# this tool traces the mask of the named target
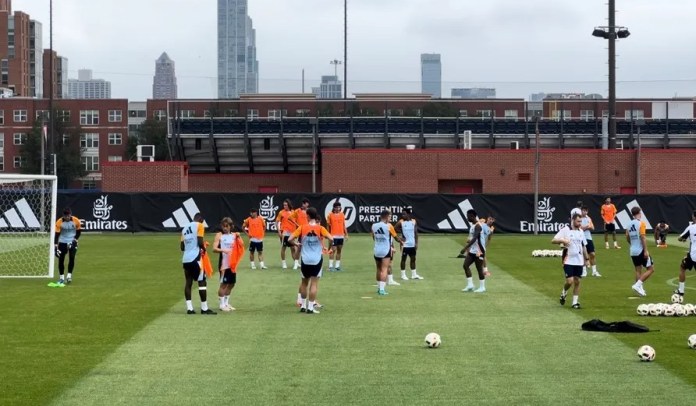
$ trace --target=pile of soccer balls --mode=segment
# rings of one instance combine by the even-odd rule
[[[662,316],[673,317],[696,316],[696,305],[690,304],[683,304],[683,297],[677,293],[673,294],[671,299],[672,303],[670,304],[661,303],[655,304],[642,304],[637,307],[637,314],[641,316]]]
[[[650,362],[654,360],[656,356],[656,352],[655,352],[654,348],[648,345],[643,345],[638,349],[637,354],[640,360],[646,362]],[[688,347],[696,350],[696,334],[692,334],[692,335],[688,337],[687,342]]]
[[[533,257],[561,257],[562,255],[562,251],[560,250],[535,250],[531,253]]]

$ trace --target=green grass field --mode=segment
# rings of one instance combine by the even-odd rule
[[[630,288],[633,275],[626,248],[606,251],[599,243],[598,264],[604,277],[585,279],[581,295],[582,311],[558,305],[562,276],[559,258],[531,258],[533,249],[553,249],[549,236],[495,236],[490,248],[488,292],[484,294],[461,293],[465,283],[460,260],[454,258],[464,237],[425,236],[420,239],[418,271],[426,280],[403,282],[401,287],[388,287],[388,297],[376,297],[370,238],[356,235],[346,244],[342,273],[327,273],[320,283],[319,300],[326,306],[319,315],[300,314],[294,304],[299,278],[295,271],[280,271],[277,240],[266,240],[267,271],[251,271],[244,260],[231,301],[238,311],[215,316],[185,315],[182,278],[177,235],[86,235],[81,239],[74,284],[62,289],[45,287],[49,280],[0,280],[0,405],[61,405],[318,404],[424,404],[554,404],[691,404],[696,397],[696,351],[686,348],[686,337],[696,332],[696,318],[641,318],[634,313],[638,303],[668,302],[684,249],[672,236],[669,249],[651,248],[657,272],[647,283],[648,298],[635,298]],[[659,331],[643,334],[588,333],[580,330],[581,322],[592,319],[637,321]],[[658,351],[655,363],[639,363],[635,351],[642,344],[650,344]],[[422,338],[433,330],[443,337],[441,349],[425,349]],[[689,279],[686,301],[696,302],[696,279]],[[217,309],[215,289],[208,302]],[[194,290],[194,306],[200,307]]]

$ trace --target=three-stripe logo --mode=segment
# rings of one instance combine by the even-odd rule
[[[14,207],[4,212],[0,218],[0,228],[23,229],[37,229],[41,228],[41,224],[25,198],[23,198],[14,203]]]
[[[468,199],[466,199],[458,204],[457,208],[448,213],[448,217],[442,221],[437,224],[438,229],[443,230],[450,230],[454,229],[459,230],[467,230],[471,225],[466,219],[466,212],[473,209],[473,207]]]
[[[635,207],[641,207],[635,199],[630,202],[626,204],[626,209],[619,211],[616,215],[615,220],[621,228],[626,229],[628,228],[632,219],[631,213],[631,209]],[[646,224],[646,229],[653,229],[653,228],[645,212],[646,211],[642,211],[641,221]]]
[[[163,227],[172,229],[181,228],[185,227],[188,224],[193,221],[193,217],[200,211],[194,199],[190,198],[183,202],[183,207],[178,209],[173,212],[171,217],[162,222]],[[208,223],[204,221],[204,226],[208,228]]]

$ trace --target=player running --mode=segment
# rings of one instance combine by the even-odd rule
[[[373,224],[371,228],[371,234],[374,241],[374,256],[376,267],[376,278],[378,285],[378,295],[383,296],[389,294],[385,291],[388,270],[393,256],[394,249],[391,240],[396,239],[402,242],[398,237],[394,228],[389,222],[390,214],[389,210],[383,210],[380,214],[380,222]]]
[[[203,216],[199,213],[194,214],[194,221],[190,223],[182,230],[181,237],[180,248],[183,253],[182,260],[185,277],[185,294],[187,314],[196,314],[192,304],[191,295],[191,290],[194,279],[197,281],[201,303],[201,314],[208,315],[214,315],[218,313],[208,308],[207,299],[207,284],[205,274],[199,262],[205,251]]]
[[[621,249],[617,242],[616,237],[616,228],[615,219],[617,211],[615,206],[612,202],[610,197],[606,197],[604,204],[601,207],[601,214],[604,224],[604,230],[605,248],[609,250],[609,241],[608,237],[610,232],[612,234],[614,246],[615,249]]]
[[[214,252],[219,253],[219,265],[218,267],[220,279],[220,286],[218,291],[219,303],[219,310],[226,312],[237,310],[230,304],[229,300],[231,292],[235,285],[237,277],[236,268],[232,268],[230,264],[234,249],[238,239],[241,239],[239,233],[232,233],[233,222],[231,218],[226,217],[222,219],[220,227],[222,231],[216,234],[213,246]]]
[[[59,279],[55,286],[61,287],[72,282],[72,274],[74,270],[76,253],[78,248],[78,241],[81,235],[81,225],[80,221],[77,217],[73,216],[70,208],[65,208],[62,217],[58,219],[55,225],[55,233],[54,240],[56,257],[58,255]],[[66,254],[68,257],[68,270],[67,279],[64,279],[65,267],[65,260]]]
[[[290,236],[296,227],[291,218],[293,213],[291,200],[287,199],[283,202],[283,206],[276,219],[278,233],[281,244],[280,252],[283,270],[287,270],[286,255],[286,250],[288,246],[287,242]],[[291,255],[294,259],[294,252],[295,248],[291,246]]]
[[[466,212],[468,223],[475,225],[469,229],[469,238],[461,253],[465,253],[466,257],[463,266],[467,280],[467,286],[461,291],[465,292],[486,293],[485,281],[486,277],[483,268],[484,259],[486,254],[486,245],[488,241],[488,236],[489,230],[487,224],[480,223],[477,219],[477,214],[473,209]],[[478,272],[479,282],[479,288],[474,290],[472,273],[470,267],[474,263]]]
[[[330,212],[327,220],[328,230],[333,238],[333,247],[335,248],[335,252],[332,251],[329,256],[329,271],[341,271],[341,262],[342,250],[344,243],[348,238],[348,232],[346,227],[345,218],[340,202],[336,201],[333,205],[331,214]],[[336,260],[334,268],[334,255]]]
[[[311,314],[320,313],[316,308],[316,300],[318,288],[319,277],[322,269],[323,257],[323,237],[333,242],[333,238],[327,230],[320,225],[320,218],[315,208],[307,208],[306,213],[309,220],[307,224],[301,225],[295,230],[288,240],[288,243],[300,247],[301,268],[302,278],[300,287],[300,291],[302,302],[300,312]]]
[[[565,276],[565,282],[560,297],[560,304],[565,305],[567,293],[572,285],[573,287],[573,297],[572,308],[576,309],[580,309],[579,296],[583,265],[589,264],[589,257],[587,249],[587,241],[581,227],[582,222],[581,215],[574,214],[571,220],[571,228],[565,226],[556,234],[552,240],[552,244],[558,244],[564,247],[563,265]]]
[[[249,249],[249,256],[252,271],[256,269],[254,257],[254,253],[258,251],[259,268],[263,270],[267,269],[264,262],[263,251],[263,241],[266,229],[266,224],[264,219],[258,215],[258,209],[252,208],[250,211],[250,217],[244,220],[243,225],[243,229],[250,238]]]
[[[308,199],[304,198],[301,203],[300,207],[294,211],[290,217],[290,220],[294,223],[295,227],[299,227],[308,224],[308,216],[306,212],[309,207],[310,203]],[[299,249],[295,249],[293,253],[294,262],[293,269],[294,270],[300,269],[300,253]]]
[[[641,220],[642,215],[640,207],[633,207],[630,212],[634,217],[626,231],[626,238],[630,245],[630,254],[635,270],[635,278],[636,282],[631,288],[641,296],[646,296],[647,294],[643,286],[644,282],[654,273],[654,264],[652,259],[649,254],[646,237],[646,225]],[[645,268],[645,272],[641,271]]]
[[[589,257],[589,263],[591,267],[591,275],[594,277],[601,277],[601,274],[597,271],[595,247],[592,238],[592,232],[594,229],[594,224],[588,214],[589,210],[587,206],[582,206],[581,211],[582,214],[581,219],[581,229],[583,232],[587,243],[586,247]],[[583,266],[582,275],[583,278],[587,276],[587,266]]]
[[[418,237],[417,224],[416,220],[412,218],[412,212],[407,208],[405,208],[400,219],[395,228],[396,232],[402,235],[403,241],[400,267],[401,273],[401,279],[407,281],[409,279],[406,273],[406,262],[407,256],[410,260],[409,267],[411,271],[411,279],[416,280],[425,279],[418,274],[416,268],[416,254],[418,242]]]
[[[674,292],[684,297],[685,290],[686,270],[691,270],[694,268],[696,261],[696,210],[692,214],[692,221],[691,223],[678,238],[681,243],[689,239],[689,251],[680,263],[679,284],[678,289]]]

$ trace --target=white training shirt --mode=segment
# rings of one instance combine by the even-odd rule
[[[690,224],[680,236],[680,238],[689,239],[690,247],[689,251],[691,259],[696,262],[696,224]]]
[[[226,251],[231,251],[235,241],[236,237],[236,233],[229,233],[227,234],[221,234],[220,241],[220,249]],[[221,265],[221,270],[230,269],[230,254],[222,252],[222,256]]]
[[[404,248],[412,248],[416,247],[415,233],[416,231],[416,221],[412,219],[408,221],[402,221],[401,224],[402,233],[405,241],[403,245]]]
[[[587,244],[584,234],[582,230],[572,230],[567,227],[563,227],[554,237],[554,239],[568,239],[570,242],[567,247],[567,255],[564,261],[565,265],[583,266],[585,262],[584,257],[584,248]]]
[[[586,216],[581,218],[581,227],[587,227],[585,226],[593,225],[593,223],[590,217]],[[591,241],[592,239],[592,235],[590,230],[589,229],[587,230],[583,230],[584,235],[586,239],[586,240]]]

